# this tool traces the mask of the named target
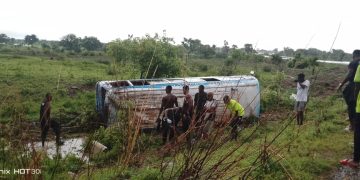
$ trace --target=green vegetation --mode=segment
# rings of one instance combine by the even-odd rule
[[[63,44],[44,42],[36,42],[30,47],[17,47],[6,44],[0,44],[0,126],[0,163],[4,167],[26,167],[41,168],[43,173],[41,177],[47,179],[71,179],[74,175],[80,179],[124,179],[159,179],[181,176],[190,171],[182,165],[195,160],[187,158],[189,152],[180,145],[178,153],[164,151],[160,143],[160,137],[155,134],[139,133],[133,125],[126,123],[119,127],[101,128],[88,132],[87,126],[98,119],[95,109],[95,83],[100,80],[125,79],[136,79],[141,77],[176,77],[222,75],[247,74],[253,69],[261,85],[261,118],[241,132],[240,139],[236,142],[227,142],[211,154],[204,165],[195,170],[206,175],[229,151],[235,150],[224,162],[229,163],[238,160],[220,179],[246,177],[260,179],[309,179],[328,178],[337,165],[339,159],[350,156],[352,135],[344,132],[346,112],[344,103],[340,95],[334,93],[335,87],[346,70],[345,66],[317,64],[316,59],[302,55],[296,55],[290,68],[286,66],[287,62],[281,58],[281,53],[268,58],[255,53],[251,43],[240,49],[235,46],[230,47],[226,41],[221,48],[201,44],[201,40],[184,39],[183,46],[177,46],[172,43],[170,38],[156,36],[152,37],[134,38],[113,41],[106,46],[104,52],[93,37],[85,37],[83,42],[75,36],[63,37]],[[38,122],[39,103],[47,92],[53,93],[53,107],[52,118],[61,121],[62,125],[82,127],[82,133],[86,132],[89,140],[95,140],[107,146],[108,150],[90,158],[90,164],[74,156],[48,158],[40,152],[32,153],[24,153],[24,145],[40,135],[29,130],[28,122]],[[305,126],[298,127],[293,120],[293,103],[289,96],[295,92],[294,76],[303,71],[312,84],[310,100],[306,111]],[[203,154],[203,149],[209,149],[209,141],[199,141],[193,153]],[[10,42],[10,38],[0,34],[0,42]],[[131,121],[132,114],[121,114]],[[229,132],[227,128],[219,140]],[[218,169],[226,168],[222,163]],[[66,45],[65,40],[69,43],[74,45]]]
[[[110,56],[114,57],[117,62],[123,65],[127,63],[132,63],[134,66],[134,68],[139,70],[142,78],[167,77],[177,77],[180,73],[180,57],[181,53],[177,47],[171,43],[171,39],[166,37],[158,37],[157,35],[154,37],[147,36],[144,38],[133,38],[131,37],[125,40],[117,40],[109,43],[107,47],[107,51]]]

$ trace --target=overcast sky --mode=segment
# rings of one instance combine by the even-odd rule
[[[22,38],[27,34],[35,34],[41,39],[58,40],[66,34],[73,33],[80,37],[87,36],[95,36],[103,42],[108,42],[117,38],[125,39],[129,33],[135,36],[143,36],[147,33],[152,34],[157,33],[161,34],[165,28],[168,36],[175,38],[176,43],[180,44],[184,37],[199,39],[205,44],[222,46],[225,39],[230,45],[235,44],[241,47],[246,43],[251,43],[257,48],[270,50],[276,48],[290,47],[295,49],[312,47],[327,51],[330,49],[340,23],[341,25],[338,37],[334,45],[334,49],[342,49],[350,53],[356,48],[360,49],[360,0],[355,0],[0,0],[0,33],[6,33],[9,37]]]

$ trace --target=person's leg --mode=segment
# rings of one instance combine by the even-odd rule
[[[207,113],[204,119],[205,125],[204,123],[204,127],[202,133],[202,137],[205,139],[209,138],[208,137],[208,135],[210,131],[210,129],[212,125],[212,119],[210,119],[211,117],[209,113]]]
[[[300,123],[300,122],[299,107],[300,103],[301,102],[297,101],[295,103],[294,109],[296,113],[296,117],[297,125],[301,124]]]
[[[48,132],[49,126],[42,122],[41,125],[41,133],[42,147],[44,147],[46,139],[47,134]]]
[[[296,114],[297,125],[301,124],[300,123],[300,118],[299,120],[300,115],[299,117],[299,111],[297,111]]]
[[[238,132],[238,127],[240,123],[240,121],[239,117],[235,118],[234,118],[230,125],[232,126],[231,135],[231,139],[233,140],[237,140]]]
[[[191,138],[192,140],[191,133],[189,132],[187,132],[191,123],[191,117],[189,116],[184,116],[183,119],[183,133],[189,133],[186,135],[187,147],[188,148],[192,147],[191,146]]]
[[[56,136],[56,144],[58,145],[62,145],[62,142],[60,140],[60,124],[56,121],[51,120],[50,123],[50,125],[54,132]]]
[[[355,112],[356,106],[356,101],[351,101],[350,103],[349,101],[348,109],[348,113],[350,126],[350,130],[353,130],[353,123],[356,119],[356,110]]]
[[[167,140],[168,132],[168,126],[166,121],[162,120],[162,138],[163,144],[166,144]]]
[[[349,130],[353,129],[352,126],[352,122],[357,119],[355,109],[356,105],[356,101],[354,95],[354,88],[352,84],[349,84],[344,88],[343,93],[343,97],[345,101],[347,106],[347,110],[349,121]]]
[[[175,126],[173,125],[169,127],[169,140],[170,142],[173,138],[175,133]]]
[[[353,161],[357,163],[358,163],[360,159],[360,120],[359,122],[360,118],[360,114],[358,112],[357,114],[357,119],[353,122],[354,124],[354,144]]]
[[[189,129],[190,121],[188,117],[186,116],[184,116],[183,121],[183,131],[184,133]]]
[[[299,113],[299,125],[303,125],[304,116],[304,112],[302,111],[297,112]]]

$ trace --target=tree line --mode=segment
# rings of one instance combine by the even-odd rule
[[[229,45],[228,41],[224,40],[223,46],[219,47],[215,45],[203,44],[200,39],[184,38],[180,45],[184,51],[186,59],[197,58],[203,58],[207,59],[212,58],[226,58],[235,56],[238,58],[250,58],[245,55],[253,54],[268,55],[270,56],[276,54],[280,56],[294,58],[298,53],[303,57],[344,61],[348,61],[352,60],[352,55],[340,49],[333,49],[332,52],[322,51],[315,48],[303,49],[297,49],[295,50],[289,47],[284,47],[282,51],[277,49],[271,50],[255,50],[252,44],[247,43],[241,48],[234,44],[233,45]],[[72,51],[78,53],[85,50],[88,51],[100,51],[105,50],[107,45],[112,43],[101,43],[97,38],[92,36],[78,37],[74,34],[68,34],[64,36],[58,41],[52,41],[40,40],[35,34],[27,35],[22,39],[17,39],[9,37],[5,33],[0,33],[0,44],[23,44],[31,46],[37,43],[39,43],[42,48],[51,48],[55,50],[63,50]]]
[[[100,42],[97,38],[92,36],[78,37],[74,34],[69,34],[64,36],[59,40],[61,41],[55,41],[39,40],[39,39],[35,34],[27,35],[22,39],[17,39],[8,37],[6,34],[2,33],[0,35],[0,44],[21,45],[25,45],[32,46],[36,44],[38,44],[44,49],[52,49],[56,51],[65,51],[63,50],[72,51],[78,53],[85,50],[88,51],[99,51],[103,50],[104,44]]]
[[[342,50],[335,49],[330,52],[323,51],[313,48],[296,50],[286,47],[282,50],[275,49],[273,50],[263,50],[255,49],[252,44],[248,43],[243,45],[243,47],[239,47],[235,44],[231,45],[225,39],[222,46],[219,47],[215,45],[203,44],[200,39],[184,38],[181,44],[176,44],[172,38],[166,37],[165,32],[162,36],[155,34],[154,36],[146,35],[143,37],[134,37],[130,35],[125,39],[118,39],[105,44],[100,42],[97,38],[92,36],[78,37],[74,34],[68,34],[64,36],[58,41],[52,41],[40,40],[35,34],[26,35],[23,40],[19,40],[9,37],[5,34],[0,34],[0,44],[24,44],[29,46],[40,45],[42,49],[54,52],[70,52],[73,54],[90,51],[100,51],[105,53],[114,59],[113,65],[117,63],[121,65],[130,65],[141,73],[140,78],[173,77],[180,75],[181,71],[181,66],[186,64],[189,59],[209,59],[214,58],[225,61],[219,72],[223,75],[231,75],[235,73],[240,61],[246,60],[256,62],[260,62],[266,59],[278,66],[281,70],[284,64],[291,68],[298,68],[315,67],[317,64],[316,59],[327,59],[345,61],[350,61],[352,58],[351,54],[346,53]],[[205,66],[200,69],[208,69]]]

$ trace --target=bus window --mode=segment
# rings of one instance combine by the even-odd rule
[[[137,86],[150,85],[149,82],[148,82],[144,80],[131,80],[130,82],[134,85],[132,86]]]
[[[200,78],[206,81],[221,81],[219,79],[213,78]]]
[[[118,87],[129,86],[129,83],[126,81],[117,81],[109,83],[114,87]]]

